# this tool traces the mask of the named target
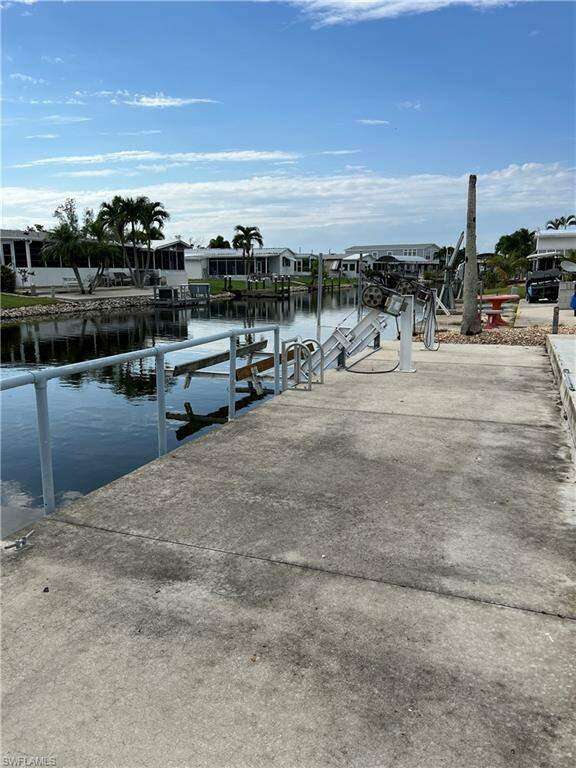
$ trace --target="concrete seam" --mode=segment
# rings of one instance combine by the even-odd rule
[[[285,407],[311,409],[332,412],[358,414],[365,414],[373,416],[382,416],[404,418],[440,420],[450,422],[460,422],[482,424],[489,424],[510,427],[516,427],[538,429],[554,429],[558,426],[554,424],[544,424],[540,425],[531,423],[498,421],[486,419],[473,419],[461,417],[447,417],[418,414],[411,414],[382,411],[376,411],[353,408],[345,409],[347,408],[326,407],[315,404],[310,405],[298,403],[278,402],[275,404]],[[272,404],[276,401],[268,401]]]
[[[576,622],[576,616],[560,613],[554,613],[541,609],[522,605],[506,603],[490,599],[465,595],[455,592],[439,590],[424,586],[418,586],[407,583],[365,576],[348,572],[324,568],[304,563],[296,563],[249,553],[242,553],[231,550],[152,536],[134,532],[117,530],[103,526],[98,526],[63,518],[47,518],[47,522],[56,523],[139,539],[178,546],[266,563],[272,565],[279,565],[326,574],[332,576],[385,585],[402,589],[431,594],[445,598],[460,600],[549,617],[550,618]]]

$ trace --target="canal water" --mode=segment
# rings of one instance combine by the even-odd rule
[[[157,456],[157,420],[154,362],[145,359],[48,382],[56,503],[61,506],[149,462]],[[316,337],[316,299],[306,293],[295,293],[288,302],[263,301],[213,302],[205,308],[132,310],[111,315],[79,316],[20,323],[2,327],[2,377],[47,366],[60,365],[117,354],[158,344],[213,334],[236,327],[280,323],[282,337]],[[4,392],[1,399],[2,438],[1,469],[2,537],[40,517],[42,504],[34,390],[31,385]],[[167,411],[226,418],[227,380],[194,377],[189,388],[184,387],[185,378],[167,375]],[[326,295],[323,304],[323,339],[350,314],[350,325],[355,323],[355,298],[353,289]],[[168,450],[214,427],[168,420]],[[166,368],[229,348],[227,340],[166,356]],[[259,404],[238,393],[237,407],[253,407]],[[272,350],[273,340],[269,333],[268,349]],[[210,370],[227,369],[227,363]]]

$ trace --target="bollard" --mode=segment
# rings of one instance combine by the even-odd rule
[[[404,296],[404,307],[400,316],[400,344],[399,367],[399,372],[416,372],[412,365],[412,351],[414,320],[414,296]]]
[[[552,330],[552,334],[556,334],[558,333],[559,321],[559,307],[557,304],[553,309]]]

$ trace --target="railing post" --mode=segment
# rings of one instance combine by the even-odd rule
[[[229,376],[228,393],[229,407],[228,420],[232,421],[235,417],[236,389],[236,335],[232,334],[229,340],[230,348],[229,346],[230,356]]]
[[[280,370],[280,329],[275,327],[274,332],[274,391],[275,395],[279,395],[281,393]]]
[[[400,344],[399,367],[399,372],[416,372],[412,365],[412,349],[414,321],[414,297],[410,295],[404,297],[404,308],[401,313],[400,318]]]
[[[323,254],[319,252],[317,260],[318,264],[317,277],[318,282],[317,287],[317,339],[319,344],[322,344],[321,333],[322,301],[323,295]]]
[[[47,384],[46,380],[34,381],[36,399],[38,432],[42,484],[44,513],[47,514],[54,512],[55,508],[55,499],[50,431],[47,392]]]
[[[157,416],[158,426],[158,455],[162,457],[167,451],[166,412],[165,381],[165,371],[164,362],[165,356],[163,352],[158,352],[155,357],[156,375],[157,405],[158,412]]]

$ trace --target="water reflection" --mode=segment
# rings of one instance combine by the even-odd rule
[[[96,488],[156,458],[156,392],[153,360],[147,359],[74,375],[48,383],[55,481],[58,505]],[[266,323],[280,323],[282,337],[316,335],[316,296],[293,294],[290,301],[278,302],[269,300],[218,302],[196,308],[153,310],[149,308],[114,314],[62,318],[20,323],[2,328],[2,375],[10,375],[44,366],[65,364],[118,354],[163,343],[209,335],[235,327],[249,328]],[[22,387],[2,394],[2,535],[34,519],[41,507],[41,490],[33,387]],[[185,377],[166,376],[167,411],[185,416],[168,420],[168,449],[174,449],[180,442],[214,428],[227,419],[227,379],[194,378],[190,389],[184,389]],[[324,336],[355,309],[353,290],[326,296],[323,305]],[[167,368],[226,349],[229,341],[224,341],[167,356]],[[238,387],[236,409],[253,407],[264,397]]]

